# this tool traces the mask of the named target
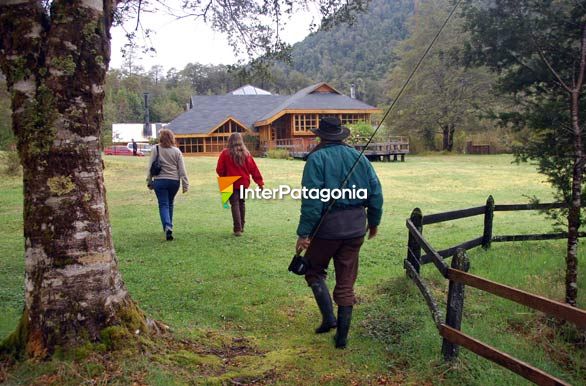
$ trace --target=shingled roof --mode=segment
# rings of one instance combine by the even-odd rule
[[[277,117],[284,110],[376,110],[376,108],[360,101],[341,94],[330,86],[323,82],[305,88],[290,96],[270,95],[234,95],[230,94],[214,96],[192,96],[191,101],[193,107],[170,122],[168,126],[175,134],[207,134],[231,117],[253,131],[255,122],[265,121]],[[329,88],[333,92],[315,92],[323,86]]]
[[[276,116],[283,110],[374,110],[378,109],[356,99],[343,95],[325,83],[323,82],[304,88],[286,99],[281,104],[258,119],[257,121],[264,121]],[[325,86],[333,91],[328,93],[322,92],[315,92],[323,86]]]
[[[217,96],[192,96],[193,108],[180,115],[169,123],[168,127],[176,134],[206,134],[208,133],[230,117],[235,119],[251,130],[255,127],[253,125],[258,119],[258,117],[263,115],[272,110],[284,100],[288,96],[264,95],[221,95]]]

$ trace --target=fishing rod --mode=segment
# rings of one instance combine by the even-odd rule
[[[427,55],[452,17],[462,0],[458,0],[452,9],[436,34],[420,58],[407,79],[402,86],[399,92],[385,113],[358,156],[355,160],[351,168],[345,177],[343,181],[340,189],[344,189],[349,179],[354,172],[358,163],[380,128],[382,124],[392,110],[419,68]],[[336,203],[337,199],[332,199],[321,217],[319,222],[310,235],[310,242],[306,250],[308,250],[314,237],[318,232],[326,217]],[[297,254],[296,257],[301,252],[296,250]]]

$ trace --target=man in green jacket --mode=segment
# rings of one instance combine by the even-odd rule
[[[350,133],[346,127],[341,126],[339,119],[333,116],[320,119],[319,128],[311,130],[320,137],[320,143],[309,155],[303,172],[302,187],[308,191],[330,193],[329,201],[326,193],[317,198],[315,194],[302,198],[300,221],[297,230],[298,239],[296,248],[299,253],[307,248],[305,257],[311,264],[304,278],[312,289],[322,316],[322,322],[315,332],[324,333],[336,327],[335,344],[336,348],[346,348],[353,307],[356,301],[353,287],[357,277],[359,253],[367,231],[369,240],[375,236],[381,219],[383,200],[381,185],[371,164],[366,158],[353,148],[346,145],[343,141]],[[325,281],[329,262],[333,258],[337,283],[333,292],[334,300],[338,306],[338,319],[334,315],[332,301]],[[352,173],[348,176],[357,158],[358,160]],[[326,212],[333,199],[335,199],[330,211]],[[346,178],[346,185],[341,189]]]

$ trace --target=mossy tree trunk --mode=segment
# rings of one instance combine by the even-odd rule
[[[33,357],[43,357],[51,354],[56,346],[68,347],[90,340],[98,340],[102,330],[107,326],[118,325],[146,328],[144,316],[131,300],[120,275],[112,240],[103,180],[103,164],[100,153],[100,135],[103,118],[104,81],[110,57],[110,27],[117,0],[58,0],[50,2],[50,9],[45,9],[43,1],[0,0],[0,65],[12,97],[13,127],[24,172],[25,307],[19,330],[4,343],[4,350],[13,349]]]

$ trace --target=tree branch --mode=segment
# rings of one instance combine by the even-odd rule
[[[140,23],[141,10],[142,0],[139,0],[138,3],[137,17],[137,21],[135,29],[135,31],[138,30]]]
[[[563,88],[569,93],[571,93],[572,89],[563,81],[558,73],[547,59],[544,54],[540,46],[537,42],[532,32],[531,34],[533,42],[538,54],[541,59],[546,65],[548,68],[550,72],[556,79],[558,84]]]

